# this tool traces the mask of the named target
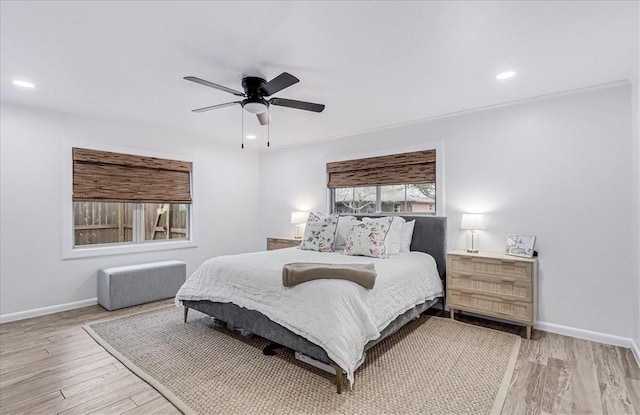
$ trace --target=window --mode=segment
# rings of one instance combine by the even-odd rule
[[[73,183],[74,247],[80,247],[89,245],[124,244],[139,244],[152,241],[189,240],[191,196],[190,186],[191,162],[186,162],[74,148],[73,153]]]
[[[122,243],[136,243],[146,241],[159,241],[189,239],[188,226],[190,204],[141,203],[120,203],[93,201],[74,202],[74,246]],[[142,221],[138,219],[142,216]]]
[[[364,214],[377,213],[408,213],[435,214],[435,183],[423,183],[421,184],[414,184],[368,187],[337,188],[332,190],[332,213],[360,213]]]
[[[331,210],[335,213],[411,213],[436,214],[436,199],[435,150],[422,151],[362,159],[328,163],[327,168],[329,179],[328,186],[331,190]]]

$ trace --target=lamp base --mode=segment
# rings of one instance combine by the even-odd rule
[[[466,251],[469,253],[478,253],[479,237],[478,233],[472,230],[471,230],[467,233],[466,238]]]

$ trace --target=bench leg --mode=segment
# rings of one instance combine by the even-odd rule
[[[189,308],[186,306],[184,306],[184,323],[188,322],[187,321],[188,312]]]
[[[334,368],[336,375],[336,380],[337,394],[341,394],[343,382],[343,375],[342,368],[337,365],[337,364],[333,363],[330,365]]]

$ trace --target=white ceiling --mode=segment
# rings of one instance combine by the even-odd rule
[[[226,143],[240,141],[241,109],[235,106],[200,114],[190,113],[191,109],[232,101],[238,97],[182,80],[189,74],[241,91],[241,77],[251,74],[271,79],[286,70],[302,81],[275,96],[324,103],[327,109],[320,114],[272,106],[271,140],[274,146],[338,136],[506,102],[628,79],[637,59],[638,2],[552,2],[214,2],[17,2],[1,1],[1,100],[105,118],[158,126]],[[495,73],[507,69],[517,70],[517,76],[509,81],[495,81]],[[28,79],[38,86],[31,91],[12,86],[13,79]],[[254,116],[245,112],[245,134],[259,128]],[[252,144],[264,148],[264,142]]]

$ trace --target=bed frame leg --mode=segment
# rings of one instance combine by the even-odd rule
[[[333,363],[330,365],[334,368],[336,376],[336,380],[337,394],[341,394],[342,390],[343,380],[343,375],[342,368],[337,365],[337,364]]]
[[[187,321],[188,313],[189,308],[186,306],[184,306],[184,323],[188,322]]]

